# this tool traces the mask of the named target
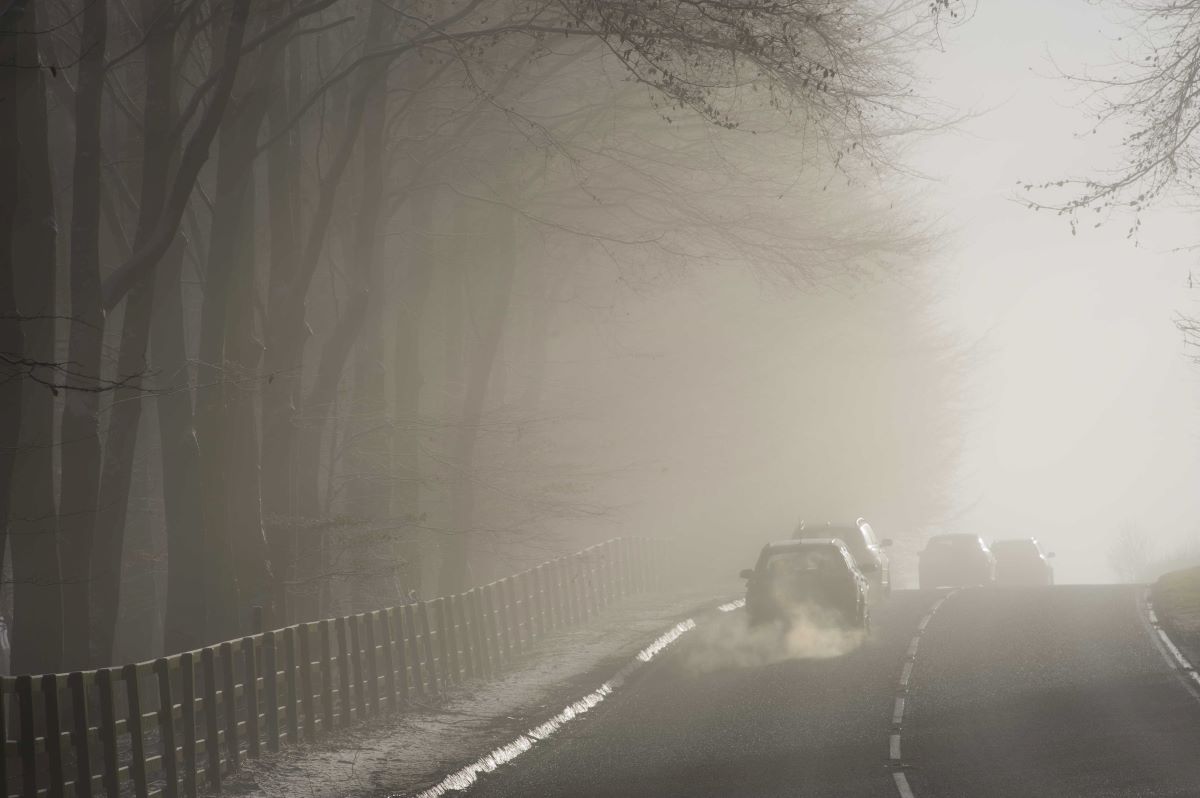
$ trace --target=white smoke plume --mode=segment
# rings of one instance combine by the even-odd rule
[[[827,608],[809,604],[789,608],[786,619],[751,625],[745,612],[723,613],[711,623],[704,624],[698,628],[683,658],[684,667],[693,672],[700,673],[724,669],[760,667],[787,660],[832,658],[848,654],[864,643],[867,634],[863,629],[846,627],[839,614]]]

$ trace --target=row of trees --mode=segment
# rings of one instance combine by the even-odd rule
[[[158,539],[167,562],[161,647],[178,651],[243,632],[256,605],[275,623],[377,605],[422,588],[419,540],[437,540],[438,590],[455,590],[487,573],[472,553],[477,481],[473,466],[503,346],[521,346],[526,411],[535,405],[548,318],[562,285],[558,258],[606,256],[616,268],[735,260],[814,282],[888,257],[913,243],[886,218],[861,220],[851,232],[790,225],[763,185],[840,180],[887,161],[889,137],[925,126],[903,58],[945,9],[945,4],[751,0],[747,2],[536,0],[8,0],[0,5],[0,542],[10,576],[14,672],[47,672],[113,660],[120,607],[137,605]],[[138,502],[161,502],[162,532],[136,521]],[[444,510],[435,521],[426,512],[435,491]],[[853,259],[841,244],[867,232]]]

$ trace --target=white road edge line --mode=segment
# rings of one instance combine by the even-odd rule
[[[696,627],[695,619],[689,618],[678,623],[637,654],[634,659],[621,668],[616,674],[597,689],[569,705],[553,717],[506,744],[495,749],[468,766],[448,775],[437,784],[417,794],[417,798],[437,798],[449,792],[466,790],[476,782],[480,774],[490,773],[503,764],[510,762],[531,749],[535,744],[548,738],[568,723],[589,711],[622,686],[633,673],[679,639],[682,635]],[[718,606],[720,612],[729,612],[745,606],[744,598]],[[388,798],[398,798],[398,793]]]
[[[903,667],[899,682],[900,689],[907,691],[914,664],[914,661],[906,661]]]
[[[917,633],[912,639],[906,652],[906,660],[902,668],[897,691],[905,694],[896,696],[892,720],[895,731],[889,737],[889,758],[896,767],[901,767],[901,731],[907,701],[906,696],[908,692],[917,652],[921,638],[934,615],[944,602],[958,590],[953,590],[935,600],[918,624]],[[892,774],[896,788],[900,798],[916,798],[904,771],[897,769]]]
[[[1167,633],[1162,627],[1152,605],[1148,588],[1138,596],[1138,603],[1150,627],[1152,641],[1169,666],[1178,673],[1185,687],[1194,698],[1200,701],[1200,675],[1195,667],[1172,641]]]

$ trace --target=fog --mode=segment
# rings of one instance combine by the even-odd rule
[[[7,3],[1,41],[0,172],[0,475],[5,618],[13,618],[13,668],[45,672],[151,657],[245,634],[261,615],[288,624],[464,590],[618,535],[671,539],[683,567],[727,588],[766,542],[788,537],[798,523],[865,518],[892,546],[895,586],[915,587],[917,553],[933,533],[1040,538],[1064,582],[1142,580],[1195,555],[1198,374],[1178,321],[1194,312],[1187,169],[1125,202],[1093,194],[1137,156],[1137,120],[1123,115],[1097,127],[1096,75],[1141,57],[1145,41],[1127,33],[1128,8],[1079,2],[850,2],[830,13],[821,1],[702,13],[686,3],[635,3],[618,15],[604,3],[447,0],[400,10],[375,0],[323,0],[262,10],[244,0],[149,4],[134,13],[94,0],[84,4]]]
[[[972,363],[972,405],[956,484],[960,506],[952,526],[992,537],[1035,535],[1058,554],[1056,576],[1066,581],[1091,582],[1118,578],[1107,557],[1121,525],[1135,525],[1154,540],[1158,557],[1195,545],[1198,506],[1192,488],[1198,476],[1195,354],[1175,326],[1176,317],[1196,312],[1192,281],[1194,224],[1176,200],[1145,212],[1139,236],[1129,239],[1130,216],[1090,214],[1074,236],[1063,216],[1024,208],[1021,184],[1076,177],[1117,166],[1122,127],[1094,132],[1090,87],[1062,78],[1063,74],[1126,74],[1121,61],[1140,40],[1120,24],[1129,14],[1117,4],[1016,2],[979,5],[971,22],[948,35],[945,49],[924,61],[936,95],[978,114],[951,134],[921,146],[915,162],[938,183],[929,198],[956,233],[937,265],[939,307],[964,338],[978,342],[978,359]]]

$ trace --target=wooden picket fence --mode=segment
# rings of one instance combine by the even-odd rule
[[[0,678],[0,737],[5,753],[0,779],[6,797],[89,798],[94,795],[177,798],[217,792],[242,759],[298,742],[315,742],[331,732],[439,694],[467,679],[492,678],[547,633],[585,622],[608,604],[627,595],[661,587],[666,564],[666,545],[662,540],[617,538],[460,594],[349,616],[293,625],[146,662],[81,672]]]

